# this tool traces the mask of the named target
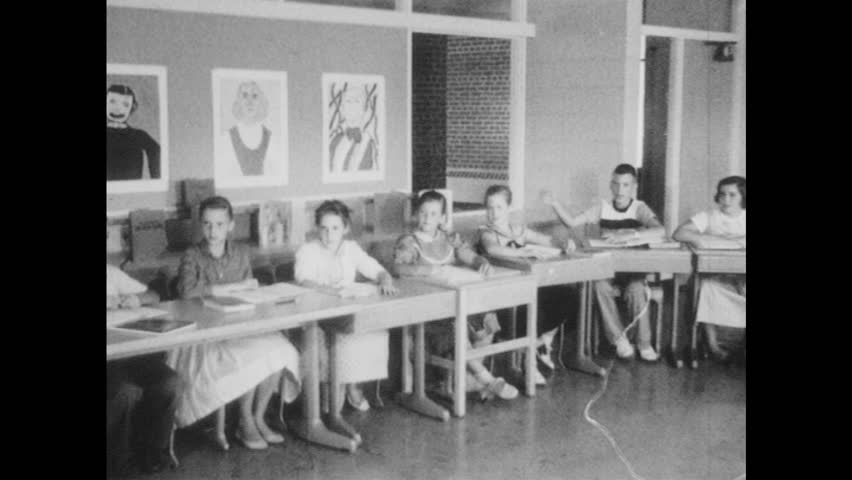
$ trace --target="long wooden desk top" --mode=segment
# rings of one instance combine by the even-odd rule
[[[636,248],[586,248],[581,251],[590,253],[606,251],[612,253],[615,272],[688,274],[692,273],[692,254],[689,249],[681,247],[668,249]]]
[[[535,302],[537,294],[537,280],[534,276],[526,274],[520,270],[494,266],[491,275],[469,280],[449,282],[442,278],[430,277],[420,277],[417,281],[449,289],[455,290],[463,304],[464,315],[473,314],[516,306]],[[458,313],[458,305],[454,305],[454,314]]]
[[[395,283],[400,293],[394,296],[376,295],[362,298],[344,299],[335,296],[313,291],[301,295],[296,302],[278,305],[268,304],[258,304],[254,310],[230,313],[225,313],[203,307],[200,299],[182,300],[161,303],[158,307],[168,311],[173,318],[196,322],[196,327],[187,330],[159,335],[154,335],[107,329],[107,360],[169,350],[178,347],[199,343],[241,337],[299,327],[308,322],[340,317],[336,320],[343,331],[360,333],[398,327],[455,316],[456,292],[453,288],[436,286],[410,279],[396,279]]]
[[[746,274],[746,249],[734,250],[710,249],[691,249],[695,257],[694,269],[698,273],[725,273]]]
[[[613,277],[615,272],[613,256],[608,254],[594,255],[583,253],[570,253],[554,258],[537,260],[528,258],[488,256],[489,261],[494,265],[511,268],[530,273],[536,277],[539,286],[545,286],[601,280]]]
[[[457,292],[453,289],[429,284],[410,278],[403,278],[393,281],[400,292],[394,296],[375,296],[350,300],[347,301],[357,305],[361,308],[354,313],[349,324],[345,326],[344,332],[361,333],[405,326],[435,320],[454,317],[455,313]]]
[[[254,310],[230,313],[226,313],[204,307],[200,299],[180,300],[161,303],[157,307],[168,311],[173,318],[196,322],[195,328],[158,335],[120,331],[107,328],[107,361],[122,358],[169,350],[178,347],[194,344],[246,336],[298,327],[306,322],[339,316],[349,315],[361,308],[357,303],[349,302],[334,296],[312,291],[302,295],[294,302],[279,305],[271,304],[259,304]]]

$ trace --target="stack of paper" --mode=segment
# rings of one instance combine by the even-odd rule
[[[299,296],[312,290],[285,282],[281,282],[252,290],[248,290],[236,292],[231,292],[229,296],[237,298],[245,302],[253,304],[270,303],[280,303],[294,300]]]
[[[204,297],[202,300],[203,305],[208,308],[228,313],[250,310],[255,308],[255,304],[246,302],[239,298],[232,296],[213,296],[209,297]]]

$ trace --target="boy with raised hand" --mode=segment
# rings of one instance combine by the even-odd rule
[[[637,183],[637,173],[635,168],[628,164],[619,164],[613,172],[610,184],[612,200],[603,199],[595,205],[575,217],[571,216],[548,191],[543,192],[542,200],[552,207],[562,222],[570,228],[586,224],[598,224],[603,238],[614,244],[632,241],[658,240],[665,236],[665,229],[648,205],[635,198]],[[615,300],[619,286],[624,293],[631,321],[644,309],[647,301],[645,293],[645,273],[618,273],[613,280],[603,280],[595,282],[595,294],[601,311],[605,334],[609,341],[615,344],[617,355],[621,358],[631,358],[636,351],[626,336],[621,335],[623,327]],[[640,359],[647,361],[656,361],[660,357],[651,345],[651,333],[649,316],[646,310],[638,322],[638,345]]]

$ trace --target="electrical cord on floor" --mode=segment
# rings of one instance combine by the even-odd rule
[[[611,360],[603,377],[603,382],[599,390],[589,401],[584,409],[584,419],[602,432],[612,446],[620,460],[627,468],[631,476],[635,480],[646,480],[634,471],[631,464],[623,454],[620,448],[608,429],[589,415],[589,411],[593,403],[599,399],[604,393],[606,389],[610,372],[614,365],[614,360]],[[650,289],[646,284],[645,289],[646,300],[642,310],[620,334],[615,343],[625,337],[627,333],[647,311],[650,303],[651,295]]]
[[[589,411],[591,407],[604,393],[608,384],[609,375],[614,365],[614,358],[606,368],[601,387],[597,393],[590,399],[584,409],[584,418],[591,424],[600,430],[604,435],[612,446],[618,457],[627,468],[631,477],[635,480],[646,480],[633,470],[632,466],[623,453],[612,435],[608,429],[589,415]],[[625,337],[629,331],[647,311],[650,304],[651,294],[650,288],[646,285],[645,290],[646,300],[642,310],[620,334],[616,342]],[[733,480],[745,480],[746,474],[744,473]]]

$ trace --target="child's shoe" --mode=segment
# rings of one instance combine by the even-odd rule
[[[346,401],[350,406],[356,410],[361,412],[365,412],[370,410],[370,405],[360,388],[357,389],[358,394],[354,396],[351,394],[351,390],[347,387],[345,397],[346,397]],[[361,397],[359,398],[355,398],[353,397]]]
[[[547,381],[540,371],[536,368],[533,372],[534,381],[536,386],[540,386],[547,385]]]
[[[651,347],[647,347],[649,348],[644,348],[639,350],[639,355],[641,360],[649,362],[656,362],[659,358],[659,354]]]
[[[518,394],[518,390],[513,386],[509,384],[501,377],[497,377],[491,382],[480,392],[480,396],[483,401],[487,400],[496,395],[498,397],[505,400],[510,400],[516,398]]]
[[[555,365],[552,359],[552,349],[553,351],[552,343],[555,335],[555,331],[549,332],[542,335],[543,345],[537,349],[537,357],[538,361],[551,371],[555,370]]]
[[[619,358],[626,359],[632,358],[635,353],[635,349],[626,338],[622,336],[616,342],[616,352]]]

